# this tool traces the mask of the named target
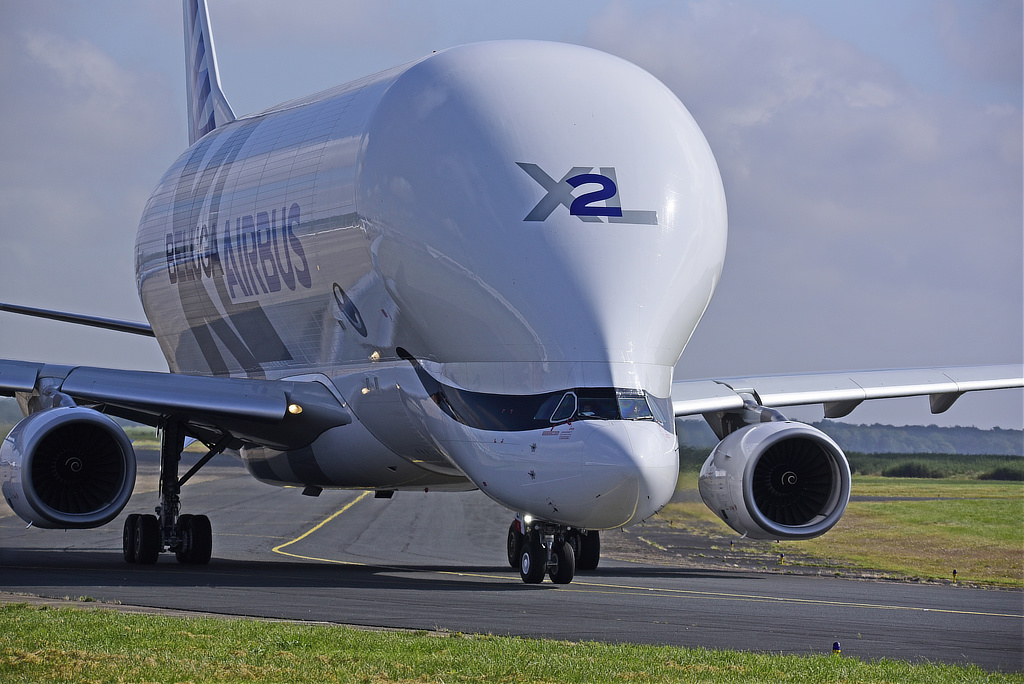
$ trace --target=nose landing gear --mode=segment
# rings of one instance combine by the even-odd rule
[[[583,531],[543,521],[524,521],[525,516],[518,516],[510,526],[507,539],[507,553],[510,567],[519,569],[522,580],[529,585],[543,582],[546,573],[554,584],[567,584],[571,582],[577,569],[592,570],[597,567],[600,556],[599,534],[595,531]]]

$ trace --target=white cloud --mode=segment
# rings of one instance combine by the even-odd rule
[[[956,2],[952,0],[943,0],[937,3],[936,12],[940,42],[952,67],[969,78],[993,84],[1001,84],[1019,88],[1022,77],[1022,34],[1021,27],[1024,22],[1024,5],[1018,0],[975,0]]]
[[[1020,361],[1022,352],[1022,127],[1020,106],[991,106],[961,95],[919,91],[894,68],[825,32],[804,17],[775,11],[768,5],[703,1],[641,10],[624,3],[613,3],[591,24],[588,43],[642,65],[666,83],[690,109],[707,136],[723,173],[730,210],[730,250],[718,295],[683,358],[681,370],[691,376],[842,368]],[[1003,424],[1020,424],[1019,401]]]
[[[3,156],[0,160],[0,235],[4,247],[0,254],[0,300],[132,319],[142,319],[132,271],[135,229],[146,198],[181,146],[169,142],[167,132],[177,130],[167,79],[142,67],[124,63],[87,38],[59,33],[61,25],[51,21],[53,30],[40,30],[44,17],[20,16],[0,30],[0,115]],[[113,339],[91,336],[84,347],[66,342],[65,335],[77,341],[80,332],[8,316],[3,323],[4,356],[54,361],[83,360],[99,363],[160,366],[156,348],[126,357],[111,348]]]

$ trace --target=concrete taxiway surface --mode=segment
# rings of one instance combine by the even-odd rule
[[[479,493],[451,494],[399,492],[390,501],[354,492],[324,492],[318,499],[254,482],[235,461],[220,456],[183,490],[183,512],[207,512],[215,526],[214,558],[208,567],[180,566],[166,553],[155,566],[126,565],[121,558],[121,523],[128,512],[149,512],[155,504],[155,468],[143,459],[135,497],[118,521],[98,530],[64,531],[29,529],[4,506],[0,510],[0,591],[52,597],[82,597],[121,604],[386,627],[519,635],[574,640],[652,643],[791,653],[825,653],[839,640],[844,654],[864,659],[892,658],[975,664],[992,670],[1023,671],[1024,593],[1011,591],[677,567],[604,558],[597,572],[579,573],[571,585],[524,585],[505,560],[504,539],[512,515]]]

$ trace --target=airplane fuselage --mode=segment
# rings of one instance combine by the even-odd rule
[[[579,528],[610,528],[648,517],[667,502],[675,486],[678,464],[671,404],[672,369],[713,294],[725,256],[726,206],[718,167],[700,130],[678,99],[661,83],[631,63],[583,47],[533,42],[503,42],[461,47],[218,127],[193,144],[166,173],[146,206],[137,237],[137,278],[142,303],[173,373],[320,380],[354,414],[352,424],[330,429],[307,448],[283,453],[256,446],[241,451],[252,474],[267,482],[325,487],[479,489],[513,510]]]

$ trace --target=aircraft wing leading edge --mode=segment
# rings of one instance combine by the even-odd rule
[[[65,322],[151,337],[155,336],[150,324],[89,315],[18,305],[4,303],[0,303],[0,311],[15,313]]]
[[[865,400],[929,395],[932,414],[944,413],[965,392],[983,390],[1008,389],[1024,387],[1024,365],[996,365],[863,371],[680,381],[673,383],[672,398],[674,413],[677,417],[700,414],[712,414],[744,409],[746,399],[768,408],[822,404],[827,418],[840,418],[847,415]]]
[[[105,413],[156,427],[172,417],[186,426],[196,437],[214,439],[231,436],[235,447],[245,443],[280,449],[293,449],[306,446],[329,428],[349,424],[352,417],[325,385],[315,382],[304,382],[176,375],[167,373],[53,365],[0,359],[0,395],[60,393],[73,399],[76,404],[99,407]]]

